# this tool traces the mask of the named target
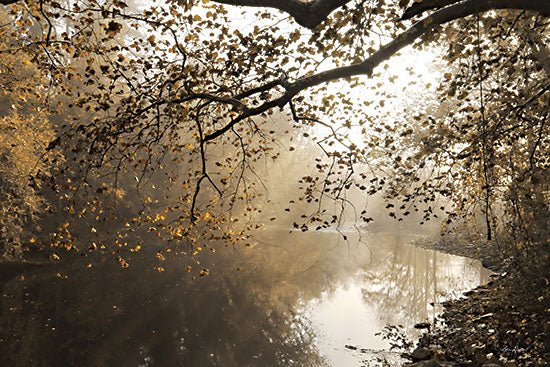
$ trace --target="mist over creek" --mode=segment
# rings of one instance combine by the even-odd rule
[[[146,250],[135,253],[129,261],[130,267],[123,269],[109,257],[87,269],[85,257],[70,262],[39,266],[3,283],[0,321],[2,353],[2,366],[293,366],[352,366],[373,365],[376,357],[397,360],[395,354],[384,352],[389,343],[374,335],[388,325],[402,324],[410,331],[414,323],[432,318],[437,311],[430,303],[454,296],[485,281],[488,275],[476,261],[424,250],[407,245],[409,241],[422,239],[419,235],[388,233],[362,234],[361,243],[357,241],[358,233],[350,233],[346,243],[338,233],[289,231],[281,229],[267,229],[257,233],[255,246],[220,247],[216,254],[205,255],[200,263],[210,269],[210,276],[194,277],[185,270],[189,261],[186,257],[166,259],[164,272],[154,271],[154,254]],[[350,350],[346,345],[356,346],[359,350]]]
[[[414,337],[413,324],[432,318],[439,309],[429,304],[454,296],[485,281],[486,274],[478,262],[412,247],[407,244],[436,234],[440,226],[434,221],[420,227],[422,209],[399,222],[388,217],[384,200],[378,196],[367,196],[352,187],[345,193],[350,204],[342,217],[339,234],[336,230],[302,231],[294,227],[301,214],[324,210],[338,213],[342,203],[325,199],[322,203],[302,201],[304,185],[299,182],[305,176],[325,177],[314,167],[323,155],[317,146],[283,133],[274,150],[278,158],[267,164],[265,159],[249,163],[255,174],[247,176],[246,186],[262,195],[254,199],[255,210],[248,211],[243,199],[236,202],[232,214],[243,222],[266,224],[253,232],[249,240],[236,244],[197,242],[205,249],[191,258],[192,249],[183,242],[175,247],[158,239],[149,242],[143,232],[136,232],[144,241],[139,252],[121,248],[121,255],[130,266],[123,268],[109,244],[103,251],[58,252],[61,260],[32,267],[21,273],[1,273],[0,326],[0,366],[268,366],[375,366],[377,358],[399,365],[399,354],[388,351],[389,342],[376,335],[387,325],[403,325],[406,332]],[[123,224],[105,221],[94,223],[94,231],[83,225],[80,240],[83,244],[108,242],[110,228]],[[165,195],[173,199],[181,188],[157,172],[152,172],[148,184],[153,198]],[[124,187],[127,191],[119,211],[131,218],[141,208],[138,194],[132,187],[134,176],[129,173]],[[363,227],[355,226],[353,208],[366,208],[375,221]],[[231,151],[223,147],[209,150],[209,159],[216,160],[231,157]],[[291,128],[278,118],[265,121],[265,129]],[[199,199],[207,203],[216,193],[206,185]],[[156,254],[160,249],[167,256],[161,262]],[[198,275],[201,268],[208,269],[208,276]],[[167,246],[175,249],[169,256],[166,252]],[[300,148],[290,153],[289,146]]]
[[[238,201],[233,210],[234,216],[267,225],[252,232],[249,240],[228,246],[223,242],[199,244],[205,248],[191,258],[192,249],[184,243],[174,247],[159,240],[144,242],[140,251],[122,253],[129,266],[123,269],[109,248],[85,253],[60,252],[61,261],[38,265],[21,273],[2,274],[0,309],[0,366],[343,366],[375,366],[378,358],[396,366],[400,364],[399,353],[389,352],[389,342],[377,334],[387,325],[402,325],[410,337],[415,337],[414,324],[434,317],[439,308],[430,304],[459,294],[486,281],[487,274],[477,261],[424,250],[407,245],[436,234],[440,226],[435,221],[419,227],[421,209],[401,222],[389,218],[381,197],[368,197],[350,188],[346,198],[358,208],[367,208],[375,220],[367,226],[357,227],[350,210],[344,213],[340,230],[300,231],[294,224],[297,215],[322,209],[332,212],[340,210],[340,203],[326,200],[321,204],[291,199],[300,197],[300,177],[317,174],[313,157],[322,156],[317,147],[299,141],[291,143],[301,148],[291,154],[285,148],[293,139],[286,138],[277,149],[281,153],[275,163],[255,162],[253,169],[262,182],[256,182],[256,190],[263,191],[255,211],[250,212]],[[157,173],[150,183],[167,195],[178,187],[162,180]],[[137,201],[129,188],[124,201],[131,213]],[[113,224],[108,221],[94,224],[98,234],[108,231]],[[210,200],[212,192],[206,188],[201,200]],[[228,152],[213,150],[210,155],[228,156]],[[81,241],[98,241],[92,233]],[[160,261],[156,254],[159,249],[167,256]],[[208,276],[198,275],[201,268],[208,269]],[[169,256],[166,252],[167,246],[175,249]]]

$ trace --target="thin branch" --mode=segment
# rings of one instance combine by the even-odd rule
[[[206,178],[218,193],[220,197],[224,196],[222,192],[212,180],[208,174],[206,166],[206,157],[204,145],[205,143],[203,136],[202,126],[200,122],[200,111],[198,111],[195,116],[195,120],[198,132],[201,160],[201,170],[202,175],[197,181],[196,187],[194,192],[192,201],[190,217],[193,223],[197,218],[195,216],[195,211],[197,200],[200,190],[202,181]]]
[[[39,10],[40,12],[44,17],[48,24],[48,29],[45,42],[46,46],[49,46],[50,42],[51,33],[52,33],[53,26],[50,19],[49,18],[46,14],[43,9],[43,2],[44,1],[40,0],[39,6]]]
[[[547,119],[548,113],[547,113],[542,120],[538,133],[538,137],[536,142],[530,154],[529,161],[530,165],[529,169],[524,172],[523,177],[524,178],[527,173],[533,170],[535,164],[534,161],[534,157],[537,149],[540,145],[541,142],[543,138],[543,130]]]
[[[511,113],[512,111],[521,110],[525,108],[525,107],[535,101],[541,96],[545,93],[550,90],[550,83],[549,83],[535,95],[534,95],[527,100],[522,104],[518,105],[511,109]]]
[[[526,13],[525,11],[521,11],[515,19],[504,37],[501,37],[501,40],[506,40],[510,35],[513,29],[521,17]]]
[[[479,81],[480,115],[481,132],[483,136],[481,140],[481,156],[485,189],[485,208],[484,212],[485,216],[487,235],[487,240],[491,241],[492,237],[490,215],[491,210],[490,201],[491,187],[489,181],[489,177],[488,151],[486,138],[487,124],[487,120],[485,114],[485,104],[483,90],[483,65],[481,37],[480,26],[480,18],[478,13],[477,16],[476,22],[477,44],[477,51],[478,63]]]
[[[313,122],[317,124],[321,125],[327,128],[331,131],[331,135],[336,141],[349,150],[352,148],[342,140],[338,135],[336,130],[334,130],[333,126],[318,119],[304,116],[298,116],[296,110],[291,100],[289,105],[293,119],[295,122],[306,121]],[[328,137],[320,141],[324,141],[328,139]]]

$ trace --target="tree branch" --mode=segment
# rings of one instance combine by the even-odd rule
[[[283,107],[295,96],[300,92],[311,87],[327,82],[359,75],[366,75],[371,76],[374,68],[394,55],[403,48],[411,44],[420,37],[440,25],[475,14],[491,10],[505,9],[529,10],[538,12],[542,15],[550,16],[550,0],[468,0],[448,6],[436,11],[422,20],[414,24],[404,32],[360,63],[328,70],[306,77],[301,78],[292,83],[285,83],[269,82],[270,86],[282,85],[287,91],[281,96],[254,108],[243,108],[243,113],[220,129],[204,137],[205,142],[212,140],[222,135],[238,123],[249,117],[259,115],[275,107]],[[250,7],[254,3],[260,4],[273,3],[269,0],[220,0],[236,3],[247,3]],[[266,89],[262,87],[256,87],[253,91]],[[240,95],[251,95],[245,92]]]
[[[438,9],[458,2],[462,0],[424,0],[419,2],[415,1],[413,3],[409,8],[407,8],[402,17],[401,20],[405,20],[410,19],[417,15],[421,14],[428,10]]]
[[[209,175],[207,169],[206,163],[205,140],[203,139],[203,135],[202,126],[199,119],[199,115],[200,111],[198,111],[195,116],[195,120],[196,124],[200,147],[201,163],[201,177],[197,181],[195,190],[193,196],[192,203],[190,211],[191,222],[194,223],[197,218],[195,215],[195,210],[199,193],[200,193],[201,185],[203,180],[206,178],[215,189],[218,193],[220,197],[224,196],[222,192],[213,181]]]
[[[289,14],[295,19],[298,24],[306,28],[312,29],[325,20],[331,12],[352,0],[314,0],[309,2],[305,2],[300,0],[214,0],[215,2],[238,6],[259,7],[264,7],[277,9]]]

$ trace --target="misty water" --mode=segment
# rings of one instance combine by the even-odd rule
[[[248,246],[219,247],[216,252],[200,256],[196,266],[210,269],[209,276],[200,277],[197,270],[185,271],[190,263],[188,255],[167,257],[162,263],[164,272],[155,271],[161,261],[154,256],[154,250],[137,252],[129,261],[130,267],[124,269],[109,256],[96,256],[94,266],[87,267],[90,258],[77,256],[61,265],[42,265],[3,281],[0,320],[2,365],[23,366],[371,366],[380,358],[398,364],[398,355],[388,351],[389,342],[378,335],[386,324],[401,325],[414,338],[414,323],[432,319],[439,310],[438,302],[450,297],[455,297],[487,280],[488,272],[476,261],[412,247],[408,243],[422,240],[422,236],[390,233],[367,234],[349,233],[346,240],[336,232],[302,232],[272,229],[260,232]]]

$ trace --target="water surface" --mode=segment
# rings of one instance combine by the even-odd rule
[[[41,266],[3,281],[0,315],[0,365],[21,366],[81,365],[86,366],[354,366],[370,365],[372,359],[396,357],[384,351],[389,344],[376,335],[387,324],[402,324],[407,331],[416,322],[432,318],[438,311],[437,302],[447,297],[452,297],[485,281],[487,275],[478,262],[411,247],[406,244],[420,237],[410,235],[384,234],[348,234],[348,242],[340,234],[328,232],[306,233],[284,230],[265,230],[249,246],[227,247],[220,245],[215,254],[198,255],[199,264],[190,261],[188,255],[172,256],[161,262],[155,255],[156,248],[146,248],[128,258],[130,267],[124,269],[108,254],[94,258],[94,265],[88,269],[89,257],[76,256],[65,263]],[[201,278],[196,270],[186,272],[189,266],[209,269],[210,275]],[[159,263],[166,271],[158,272]]]
[[[379,359],[398,365],[401,360],[398,353],[387,353],[391,343],[379,335],[386,325],[401,326],[400,330],[413,341],[421,333],[412,326],[420,321],[432,321],[441,310],[440,303],[447,299],[458,297],[465,291],[487,282],[491,272],[483,268],[479,261],[414,247],[411,243],[422,240],[422,236],[381,233],[363,235],[363,243],[372,249],[372,253],[364,255],[372,260],[366,265],[359,262],[357,268],[348,276],[343,278],[332,293],[324,293],[308,302],[304,310],[312,322],[319,337],[316,342],[322,354],[331,366],[350,366],[373,365]]]

